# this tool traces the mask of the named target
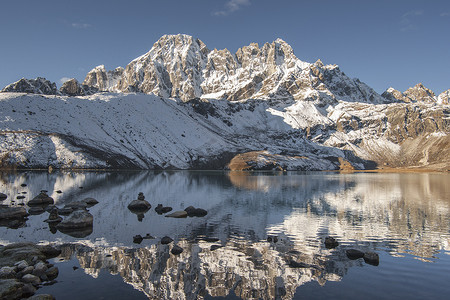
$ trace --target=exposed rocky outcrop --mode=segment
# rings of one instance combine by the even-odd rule
[[[59,91],[61,95],[76,96],[81,96],[90,95],[95,93],[98,92],[98,89],[94,87],[83,84],[83,85],[79,84],[79,82],[74,78],[73,78],[69,80],[65,82],[64,82]]]
[[[414,102],[434,103],[438,102],[441,104],[446,102],[442,101],[438,101],[433,91],[425,87],[422,83],[419,83],[413,87],[411,87],[402,93],[400,91],[396,90],[392,87],[386,90],[381,96],[387,99],[392,102],[405,102],[409,103]]]
[[[35,94],[56,95],[57,91],[56,83],[51,82],[47,79],[40,77],[35,78],[37,79],[27,79],[23,78],[7,86],[0,91],[3,92],[27,93]]]
[[[124,70],[121,66],[111,71],[106,71],[105,67],[104,65],[100,65],[91,70],[86,76],[83,82],[83,86],[91,87],[100,91],[112,91],[117,84],[121,78]]]

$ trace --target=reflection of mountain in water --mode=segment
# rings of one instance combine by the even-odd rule
[[[91,247],[65,246],[66,257],[74,253],[87,273],[94,275],[102,268],[121,275],[124,280],[145,293],[150,298],[193,298],[205,295],[226,296],[232,289],[236,295],[245,298],[292,298],[297,287],[312,280],[320,282],[340,280],[351,266],[360,263],[347,260],[344,250],[350,247],[378,252],[386,251],[393,255],[411,253],[421,259],[429,259],[442,250],[450,251],[449,240],[450,190],[447,174],[370,174],[298,173],[276,174],[272,173],[166,172],[80,173],[54,174],[31,173],[2,177],[4,191],[11,193],[21,190],[20,184],[26,182],[30,193],[49,186],[63,191],[56,200],[58,205],[88,197],[95,197],[100,203],[89,210],[94,216],[94,232],[83,240],[72,238],[59,232],[53,235],[41,225],[46,216],[31,216],[26,228],[0,230],[2,243],[15,242],[18,236],[25,236],[36,241],[76,242]],[[153,209],[159,203],[180,210],[190,205],[207,209],[209,214],[203,218],[172,219],[157,215]],[[153,206],[141,222],[125,206],[142,191]],[[165,235],[172,236],[185,251],[179,256],[169,254],[170,246],[159,245],[158,240]],[[197,242],[202,236],[218,237],[223,248],[211,251],[211,243]],[[139,246],[132,244],[132,235],[148,233],[158,238],[146,241]],[[336,237],[341,244],[336,250],[327,250],[322,241],[329,235]],[[290,260],[306,263],[309,268],[291,268],[286,264]],[[267,234],[279,236],[277,244],[266,242]]]

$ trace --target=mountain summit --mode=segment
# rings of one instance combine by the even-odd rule
[[[372,89],[357,79],[350,79],[335,65],[324,65],[319,61],[313,64],[304,62],[296,57],[291,46],[281,39],[260,46],[254,43],[239,49],[233,54],[227,50],[209,50],[203,42],[188,35],[180,34],[176,35],[165,35],[159,39],[147,53],[131,61],[122,72],[117,70],[106,72],[103,66],[95,67],[87,76],[83,83],[105,91],[154,93],[159,96],[177,98],[186,101],[197,98],[237,100],[254,99],[285,99],[333,102],[339,100],[381,103],[386,101]],[[99,84],[105,82],[111,84]]]

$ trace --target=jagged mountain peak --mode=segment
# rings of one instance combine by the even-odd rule
[[[50,81],[45,78],[41,77],[37,77],[36,79],[30,79],[22,78],[15,82],[10,84],[1,90],[1,92],[20,92],[25,93],[40,94],[53,95],[57,94],[57,90],[56,83]]]

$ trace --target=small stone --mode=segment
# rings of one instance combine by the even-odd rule
[[[348,249],[347,251],[346,249],[346,254],[349,259],[353,260],[361,258],[365,255],[364,254],[362,251],[354,249]]]
[[[185,211],[177,211],[170,214],[164,216],[166,217],[177,218],[186,218],[188,215],[189,214]]]
[[[24,183],[20,185],[22,186],[20,187],[26,187],[28,185]]]
[[[139,192],[138,195],[138,200],[144,200],[145,198],[144,194],[141,192]]]
[[[5,266],[5,267],[0,268],[0,279],[11,279],[16,278],[16,272],[14,267]]]
[[[59,190],[54,191],[59,194],[62,193],[62,192],[63,191]]]
[[[33,270],[34,272],[34,267],[32,266],[28,266],[21,271],[19,272],[23,275],[30,274],[32,274]]]
[[[137,199],[139,200],[134,200],[128,205],[128,209],[134,211],[146,211],[151,208],[151,204],[145,200],[141,199]]]
[[[40,278],[34,275],[30,274],[25,274],[21,279],[22,281],[26,283],[30,283],[34,285],[39,285],[41,282]]]
[[[137,235],[133,237],[133,243],[141,244],[140,243],[142,242],[143,238],[141,235]]]
[[[32,273],[34,275],[40,277],[43,275],[44,275],[48,268],[45,263],[41,262],[38,262],[34,267],[34,269]]]
[[[332,237],[326,237],[325,240],[325,246],[327,249],[331,249],[336,248],[339,244],[336,239],[335,239]]]
[[[0,201],[2,201],[6,199],[7,199],[7,195],[3,193],[0,193]]]
[[[27,262],[28,261],[22,260],[17,262],[13,265],[17,267],[18,271],[20,271],[29,266]]]
[[[183,251],[183,249],[177,245],[174,245],[171,250],[171,253],[175,255],[178,255],[182,253]]]
[[[22,291],[24,297],[31,296],[36,292],[36,288],[30,283],[28,283],[23,286]]]
[[[192,206],[188,206],[190,207],[185,208],[185,210],[187,213],[189,217],[202,217],[207,215],[207,211],[203,209],[199,208],[196,208]]]
[[[147,233],[143,238],[144,239],[154,239],[156,238]]]
[[[17,199],[23,199],[26,197],[22,195],[20,195],[15,198]]]
[[[96,199],[89,197],[84,199],[81,201],[85,203],[89,206],[92,206],[97,204],[99,203]]]
[[[271,242],[275,243],[278,242],[278,237],[276,236],[268,236],[267,241],[270,243]]]
[[[173,239],[167,236],[164,236],[161,240],[161,244],[168,244],[172,242],[173,240]]]
[[[380,265],[379,264],[379,255],[377,253],[373,252],[366,252],[363,257],[364,261],[368,264],[376,266]]]

